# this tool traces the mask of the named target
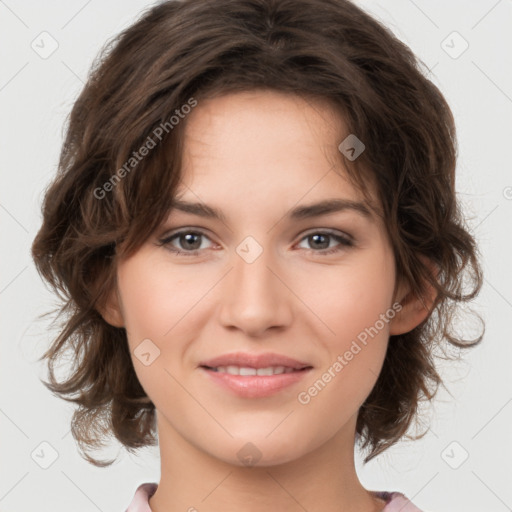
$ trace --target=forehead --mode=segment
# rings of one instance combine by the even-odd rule
[[[177,195],[191,200],[213,194],[223,201],[232,202],[242,197],[248,206],[264,205],[277,199],[284,204],[308,203],[321,199],[337,197],[360,202],[366,201],[349,178],[337,146],[348,133],[343,119],[336,109],[325,100],[311,99],[275,91],[258,90],[229,94],[201,101],[187,119],[183,152],[182,180]]]
[[[321,147],[331,147],[346,129],[344,121],[325,100],[304,98],[298,95],[268,90],[256,90],[226,94],[213,98],[200,100],[198,105],[188,117],[185,130],[185,138],[190,153],[195,149],[206,150],[208,145],[215,145],[218,153],[229,147],[231,156],[252,151],[264,156],[266,151],[274,151],[278,145],[284,154],[289,148],[308,157],[312,156],[311,150]]]

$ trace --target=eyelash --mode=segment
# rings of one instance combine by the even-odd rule
[[[299,242],[299,243],[306,239],[315,235],[321,235],[331,237],[340,243],[340,245],[330,249],[326,249],[318,251],[313,249],[305,249],[320,255],[325,256],[339,252],[344,248],[349,248],[354,246],[354,242],[348,237],[337,234],[327,231],[315,231],[304,236]],[[187,229],[176,232],[159,240],[158,246],[166,246],[167,249],[177,255],[192,256],[196,256],[200,251],[200,249],[189,251],[182,251],[170,245],[173,240],[187,234],[199,235],[209,239],[205,232],[198,230]]]

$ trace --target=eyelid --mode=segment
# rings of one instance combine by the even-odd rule
[[[335,236],[340,236],[345,238],[352,242],[355,242],[355,238],[350,234],[348,232],[332,228],[324,228],[319,227],[315,228],[311,228],[301,233],[301,238],[297,241],[301,241],[307,236],[320,233],[323,234],[329,234]],[[193,232],[202,234],[211,240],[211,236],[209,234],[209,230],[203,228],[191,226],[184,226],[172,229],[166,232],[162,235],[158,237],[159,241],[167,240],[178,234]]]
[[[302,237],[299,241],[307,236],[318,233],[323,234],[327,234],[335,236],[343,237],[350,241],[355,243],[355,238],[350,234],[348,232],[337,229],[331,228],[313,228],[302,233]]]
[[[164,232],[164,234],[158,237],[159,242],[161,243],[172,238],[177,235],[181,234],[192,233],[200,234],[210,239],[211,241],[211,237],[208,229],[191,226],[182,226],[184,227],[175,228]]]
[[[165,233],[159,237],[156,245],[165,247],[170,246],[173,239],[178,239],[180,235],[192,233],[199,235],[211,241],[213,245],[220,245],[214,242],[208,232],[202,228],[188,227],[183,227],[181,228],[177,228]],[[177,248],[173,248],[167,247],[171,252],[178,253],[183,253],[193,255],[199,252],[204,251],[204,249],[198,249],[186,251],[182,249]]]
[[[317,227],[301,232],[301,237],[293,244],[295,246],[314,234],[327,235],[337,240],[338,245],[333,248],[317,250],[313,249],[303,249],[310,253],[320,256],[328,256],[334,254],[340,253],[356,246],[356,240],[352,235],[344,231],[332,228],[323,228]],[[214,245],[215,243],[209,235],[207,229],[189,226],[183,226],[178,228],[173,229],[162,236],[158,240],[157,246],[170,246],[166,249],[177,255],[196,256],[205,249],[197,249],[188,251],[172,247],[170,242],[179,237],[180,235],[194,233],[209,239]]]

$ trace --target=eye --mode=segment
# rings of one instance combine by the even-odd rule
[[[159,245],[166,246],[167,249],[179,255],[193,256],[198,254],[199,250],[204,248],[201,243],[201,238],[208,238],[202,231],[182,230],[160,240]],[[173,240],[177,240],[180,246],[186,250],[181,250],[172,245]]]
[[[205,239],[209,240],[208,236],[201,231],[186,229],[171,234],[159,240],[159,244],[177,255],[192,256],[198,255],[199,251],[206,248],[202,243]],[[327,255],[339,252],[354,245],[352,238],[347,235],[343,235],[327,231],[318,231],[310,233],[302,238],[300,242],[307,241],[312,248],[305,250],[321,255]],[[334,247],[330,247],[332,241],[339,242]],[[178,246],[176,248],[175,242]]]
[[[316,231],[318,232],[313,232],[303,237],[301,241],[306,240],[314,247],[309,250],[320,255],[327,255],[342,251],[348,247],[352,247],[354,244],[353,240],[347,236],[326,231]],[[337,241],[339,245],[329,248],[329,239]]]

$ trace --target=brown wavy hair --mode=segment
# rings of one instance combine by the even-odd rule
[[[446,100],[426,75],[426,66],[387,28],[348,0],[168,0],[150,8],[132,25],[106,44],[91,67],[88,80],[69,114],[56,177],[45,192],[42,225],[32,245],[32,255],[39,273],[61,298],[59,335],[40,359],[48,360],[49,382],[43,382],[54,394],[77,405],[70,427],[83,457],[98,467],[114,463],[95,459],[86,452],[104,445],[107,437],[115,436],[128,451],[157,443],[155,407],[136,378],[124,329],[109,325],[99,313],[115,285],[117,261],[137,250],[166,217],[180,180],[181,151],[188,104],[232,92],[268,89],[326,101],[342,116],[349,130],[365,143],[366,149],[354,162],[340,155],[352,181],[366,194],[370,181],[375,183],[395,257],[397,278],[409,284],[415,297],[423,298],[429,284],[438,293],[427,318],[410,332],[390,337],[384,365],[373,390],[359,410],[356,433],[362,448],[369,448],[367,462],[399,440],[418,416],[421,400],[431,401],[442,381],[434,365],[436,347],[472,347],[484,337],[465,341],[452,332],[457,308],[475,297],[483,284],[478,251],[456,198],[455,181],[457,146],[454,119]],[[54,367],[70,350],[72,366],[65,380],[57,381]],[[155,145],[143,159],[139,154],[151,138]],[[427,265],[425,257],[437,266],[437,277]],[[467,294],[463,277],[469,276]]]

